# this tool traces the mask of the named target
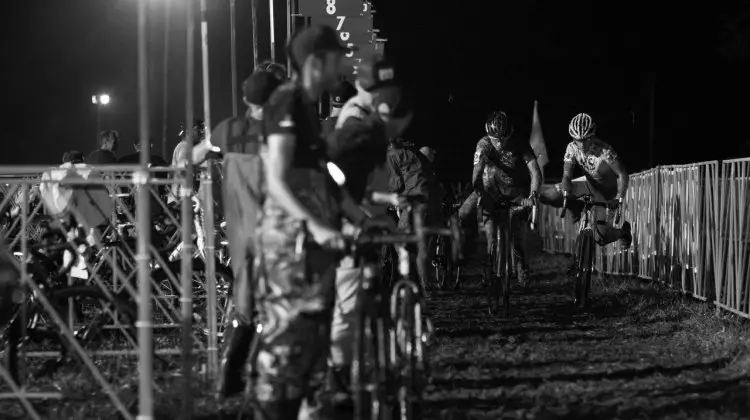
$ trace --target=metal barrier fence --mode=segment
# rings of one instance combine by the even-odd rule
[[[199,217],[181,221],[180,206],[197,206],[193,197],[183,200],[168,193],[172,186],[184,182],[182,173],[173,169],[141,173],[138,168],[98,168],[81,179],[65,175],[64,183],[73,191],[83,191],[81,195],[68,197],[69,211],[50,215],[41,199],[42,190],[64,178],[51,176],[51,168],[5,168],[0,174],[0,217],[4,242],[22,274],[22,284],[31,293],[14,308],[24,334],[33,329],[54,328],[61,341],[55,349],[29,342],[19,347],[19,354],[10,357],[7,325],[0,325],[0,349],[3,355],[0,367],[0,400],[11,398],[20,402],[31,419],[41,418],[30,399],[61,399],[63,394],[50,383],[46,385],[32,378],[30,372],[39,359],[59,358],[64,350],[78,360],[111,402],[113,409],[126,419],[134,417],[118,391],[123,385],[118,375],[128,357],[138,356],[139,363],[153,361],[168,364],[167,356],[183,355],[182,375],[188,383],[195,367],[204,368],[208,380],[216,379],[219,363],[218,344],[231,304],[229,297],[232,281],[221,234],[215,239],[216,223],[203,223],[214,219],[213,206],[200,206]],[[64,230],[63,238],[73,245],[76,255],[69,251],[62,260],[75,261],[65,284],[53,286],[52,274],[32,269],[42,255],[34,251],[42,240],[42,232],[51,230],[50,226]],[[135,322],[141,300],[139,278],[149,278],[151,323]],[[213,184],[209,170],[201,174],[199,193],[200,202],[213,203]],[[88,349],[83,337],[95,324],[110,334],[104,342]],[[135,239],[144,228],[151,232],[150,254],[146,256],[136,254]],[[132,329],[153,331],[153,351],[146,355]],[[135,209],[143,198],[136,192],[143,188],[149,189],[149,212],[136,216]],[[97,227],[81,224],[81,220],[91,218],[92,211],[108,212]],[[138,276],[137,260],[148,258],[146,277]],[[63,290],[68,304],[62,306],[52,297],[56,290]],[[81,286],[96,297],[79,304]],[[182,238],[183,224],[190,224],[194,238]],[[54,171],[77,174],[88,170],[52,168]],[[191,269],[182,271],[182,260],[191,255]],[[86,188],[100,190],[98,198]],[[159,385],[152,379],[153,389],[160,390]],[[189,332],[187,341],[180,330]],[[193,314],[185,320],[184,313]]]
[[[662,166],[631,175],[628,194],[625,201],[622,221],[630,221],[634,240],[629,250],[621,251],[616,243],[598,248],[594,269],[605,274],[631,275],[664,283],[696,298],[714,303],[716,307],[750,319],[750,197],[748,193],[750,174],[750,158],[722,161],[715,161],[683,165]],[[540,232],[545,250],[551,252],[573,253],[577,231],[569,215],[564,220],[559,217],[559,209],[542,205],[540,215]]]

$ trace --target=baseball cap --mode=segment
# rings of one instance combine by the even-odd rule
[[[282,83],[273,73],[267,72],[260,72],[250,75],[243,83],[242,88],[245,99],[250,103],[256,105],[262,105],[266,102],[277,87]]]
[[[369,91],[388,86],[398,86],[398,81],[397,76],[393,65],[379,52],[364,59],[357,69],[357,79],[364,90]]]
[[[256,67],[255,72],[264,72],[271,73],[281,80],[286,80],[286,68],[284,65],[270,61],[265,61]]]
[[[298,68],[302,65],[309,55],[318,54],[328,52],[345,52],[350,50],[354,50],[357,48],[348,48],[341,43],[334,29],[329,26],[321,25],[313,25],[303,29],[295,34],[290,41],[289,48],[289,55]]]
[[[348,100],[356,94],[356,90],[350,83],[346,81],[342,81],[331,93],[331,105],[338,108],[342,107]]]

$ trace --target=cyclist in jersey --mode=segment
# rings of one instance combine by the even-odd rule
[[[502,202],[511,202],[530,207],[536,203],[542,177],[535,155],[528,142],[513,136],[513,129],[505,112],[499,111],[491,114],[485,125],[487,135],[478,141],[474,158],[474,166],[472,182],[479,197],[478,203],[482,213],[482,220],[487,240],[488,256],[495,245],[495,228],[498,223],[505,224],[506,220],[497,209]],[[528,219],[528,209],[516,213],[511,226],[514,236],[513,251],[518,270],[518,286],[525,287],[528,275],[528,266],[523,249],[522,221]],[[490,270],[492,266],[491,256],[486,262],[485,270]]]
[[[562,206],[563,190],[575,196],[592,193],[595,200],[610,202],[610,210],[616,210],[626,195],[629,179],[629,175],[613,147],[595,136],[596,125],[590,115],[581,112],[573,118],[569,125],[569,134],[573,140],[568,144],[564,157],[564,170],[561,184],[544,188],[542,202],[558,207]],[[606,215],[604,209],[595,206],[594,213],[596,220],[607,221],[603,229],[597,228],[598,237],[597,242],[601,245],[619,240],[622,250],[630,247],[632,239],[630,222],[625,221],[620,229],[612,227],[615,211],[609,211]],[[579,220],[583,204],[575,200],[567,200],[575,222]],[[573,169],[578,165],[584,172],[583,179],[573,180]]]

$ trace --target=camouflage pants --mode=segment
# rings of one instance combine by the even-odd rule
[[[264,206],[264,215],[258,237],[260,254],[256,260],[258,277],[256,294],[258,315],[261,328],[261,347],[256,360],[257,379],[255,389],[258,402],[255,415],[257,420],[297,419],[303,402],[311,410],[301,418],[320,418],[321,394],[325,381],[330,342],[330,330],[335,292],[334,279],[338,259],[335,253],[319,249],[308,249],[304,255],[298,255],[296,248],[296,242],[302,229],[300,223],[286,215],[268,199]],[[318,190],[315,200],[307,200],[308,208],[325,209],[325,205],[313,205],[311,201],[323,204],[326,199],[325,191]]]

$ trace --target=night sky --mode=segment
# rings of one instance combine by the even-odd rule
[[[648,131],[650,86],[655,80],[656,103],[655,163],[666,164],[750,156],[750,2],[708,2],[696,7],[684,2],[609,2],[586,0],[436,2],[423,0],[373,0],[380,36],[389,39],[385,51],[399,66],[416,101],[416,118],[409,136],[418,143],[437,147],[444,179],[468,178],[474,145],[482,135],[485,116],[497,107],[508,111],[519,135],[529,136],[533,102],[538,99],[543,130],[552,162],[546,172],[551,176],[559,175],[569,119],[578,112],[589,112],[596,120],[600,137],[614,145],[631,172],[649,167]],[[11,6],[2,29],[5,132],[0,164],[55,164],[65,150],[74,149],[90,152],[95,145],[96,115],[90,97],[97,92],[108,92],[114,100],[102,113],[102,129],[115,128],[123,134],[120,155],[132,152],[138,129],[137,100],[136,0],[30,0]],[[231,115],[229,0],[209,0],[209,31],[212,125]],[[185,21],[184,0],[173,0],[169,68],[169,155],[177,140],[178,125],[184,118]],[[161,150],[164,9],[162,0],[151,2],[151,123],[156,152]],[[238,0],[238,71],[240,82],[252,69],[252,35],[249,0]],[[269,58],[267,15],[260,16],[260,59]],[[200,53],[196,55],[196,114],[202,115]],[[276,0],[278,39],[282,42],[285,0]]]

